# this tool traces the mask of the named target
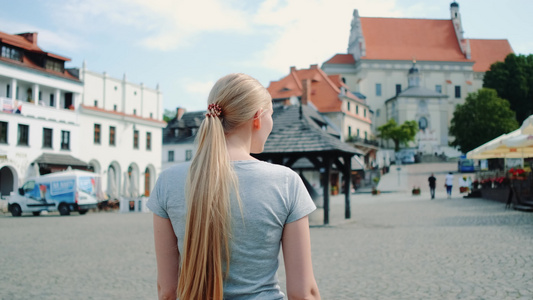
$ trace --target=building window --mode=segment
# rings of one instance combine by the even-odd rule
[[[185,156],[186,161],[190,161],[192,158],[192,150],[186,150],[186,158]]]
[[[114,126],[110,126],[109,144],[111,146],[115,146],[115,128]]]
[[[396,95],[397,95],[401,93],[401,84],[396,84]]]
[[[61,131],[61,149],[64,150],[70,150],[70,132],[68,131]]]
[[[52,148],[52,140],[53,132],[51,128],[43,128],[43,143],[42,147],[45,148]]]
[[[375,88],[376,96],[381,96],[382,94],[381,84],[380,83],[376,83]]]
[[[367,135],[367,131],[365,131],[364,134],[364,139],[367,140],[368,136]]]
[[[356,114],[358,114],[358,105],[356,105]]]
[[[174,152],[175,151],[171,150],[169,151],[168,152],[168,162],[173,162],[174,160]]]
[[[347,101],[347,110],[350,111],[350,101]]]
[[[18,127],[18,145],[24,146],[28,146],[29,144],[29,126],[27,125],[19,124]]]
[[[436,85],[435,87],[435,91],[439,93],[442,93],[442,85]]]
[[[8,142],[8,123],[6,122],[0,122],[0,144],[7,144]]]
[[[94,100],[94,107],[98,107],[98,100]]]
[[[150,119],[153,119],[153,113],[150,113]]]
[[[136,109],[133,109],[133,115],[136,115]]]
[[[419,119],[418,125],[419,129],[424,130],[428,127],[428,120],[424,117],[423,117]]]
[[[461,98],[461,87],[459,86],[455,86],[455,98]]]
[[[379,117],[380,115],[380,109],[377,109],[376,112],[376,117]]]
[[[39,91],[38,95],[38,99],[39,101],[42,100],[42,91]]]
[[[116,103],[113,107],[113,110],[116,111],[117,111],[117,107]]]
[[[360,135],[360,131],[361,130],[357,129],[356,134],[357,137],[361,136]]]
[[[6,89],[6,98],[10,98],[10,93],[11,91],[10,86],[11,85],[7,84]]]
[[[17,86],[15,93],[15,99],[19,99],[19,87]]]
[[[146,150],[151,150],[151,133],[149,132],[147,132],[146,137]]]
[[[364,112],[364,117],[368,116],[367,115],[367,111],[365,107]]]
[[[94,124],[94,144],[100,144],[101,142],[101,125],[99,124]]]
[[[135,149],[139,149],[139,132],[138,130],[134,130],[133,143],[133,148]]]
[[[64,67],[62,62],[58,60],[51,59],[47,59],[45,65],[45,69],[52,70],[57,72],[61,72],[65,71],[63,69]]]
[[[49,103],[51,107],[55,107],[54,96],[54,94],[50,94],[50,101]]]
[[[18,61],[22,61],[22,53],[20,50],[10,47],[3,45],[1,51],[1,56],[7,58]]]

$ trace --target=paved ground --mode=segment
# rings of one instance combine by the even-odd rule
[[[445,199],[444,188],[438,189],[437,200],[429,200],[427,189],[422,185],[422,196],[411,196],[408,192],[399,191],[373,196],[369,194],[356,194],[352,199],[352,220],[343,220],[343,196],[333,197],[329,226],[313,226],[311,230],[315,273],[323,299],[533,299],[533,214],[504,209],[504,204],[482,199],[463,199],[456,193],[457,198]],[[75,215],[64,217],[53,215],[15,218],[0,214],[0,299],[155,299],[155,265],[150,214],[89,213],[84,216]],[[405,168],[405,182],[426,181],[428,166],[414,165]],[[311,216],[312,223],[316,225],[322,221],[320,209]],[[282,267],[279,273],[284,287],[284,272]],[[439,181],[445,176],[436,174]],[[439,166],[444,169],[450,166]]]

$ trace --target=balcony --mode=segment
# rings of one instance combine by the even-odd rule
[[[14,100],[10,98],[0,97],[0,108],[5,114],[10,112],[15,113],[19,108],[21,109],[20,114],[23,116],[39,119],[53,121],[70,124],[77,124],[77,114],[75,110],[70,110],[43,105],[36,105],[35,103],[25,102],[21,100]]]
[[[364,145],[368,145],[372,146],[379,147],[379,142],[376,140],[370,140],[368,139],[355,136],[351,136],[346,139],[347,144],[348,143],[350,143]]]

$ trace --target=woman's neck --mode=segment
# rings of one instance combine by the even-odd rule
[[[251,143],[251,132],[250,132],[244,128],[240,128],[235,130],[230,134],[226,134],[226,145],[230,159],[231,161],[248,160],[254,160],[255,158],[250,155]]]

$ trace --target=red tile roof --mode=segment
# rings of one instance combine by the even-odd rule
[[[334,112],[341,111],[342,103],[339,98],[341,91],[341,87],[345,88],[347,97],[364,104],[365,102],[354,95],[348,90],[347,86],[343,83],[340,75],[328,75],[315,65],[308,69],[297,70],[292,67],[290,74],[278,81],[271,82],[267,89],[270,93],[273,99],[288,99],[292,96],[301,97],[303,92],[301,80],[311,79],[311,85],[310,100],[319,112]]]
[[[159,120],[151,118],[148,118],[136,115],[131,114],[127,114],[125,113],[112,110],[107,110],[105,109],[87,105],[81,104],[81,107],[84,109],[96,111],[111,114],[129,117],[135,118],[146,121],[152,122],[158,124],[167,124],[166,122]]]
[[[329,64],[354,64],[355,62],[355,60],[352,54],[337,54],[335,55],[327,61],[324,63]]]
[[[469,39],[471,51],[471,59],[467,59],[461,50],[457,40],[452,20],[422,19],[386,18],[360,17],[366,48],[366,55],[360,59],[383,60],[411,60],[415,59],[421,61],[443,61],[474,62],[473,68],[474,72],[485,72],[489,70],[491,64],[497,61],[503,61],[505,57],[513,51],[508,41],[504,40]],[[355,60],[351,54],[337,54],[324,63],[329,64],[354,64]]]
[[[20,48],[31,51],[43,52],[37,45],[29,41],[24,37],[19,35],[13,35],[5,33],[0,31],[0,42],[4,43]]]
[[[386,18],[377,18],[361,17],[361,24],[366,46],[366,55],[361,59],[392,60],[410,60],[414,59],[422,61],[468,61],[462,52],[458,43],[452,21],[448,20],[422,19]]]
[[[471,55],[472,60],[476,62],[473,67],[474,72],[485,72],[489,70],[492,63],[499,61],[503,62],[507,55],[514,52],[509,43],[507,39],[499,40],[474,39],[470,39]]]
[[[31,60],[26,54],[26,52],[38,53],[39,54],[66,62],[72,60],[70,59],[53,53],[45,52],[37,46],[37,34],[33,33],[34,42],[32,42],[21,35],[12,35],[0,31],[0,43],[6,44],[23,50],[22,61],[18,61],[7,58],[0,57],[0,61],[9,63],[15,65],[40,71],[49,74],[73,80],[78,81],[80,80],[65,70],[62,72],[47,69]],[[32,35],[31,33],[27,35]]]

